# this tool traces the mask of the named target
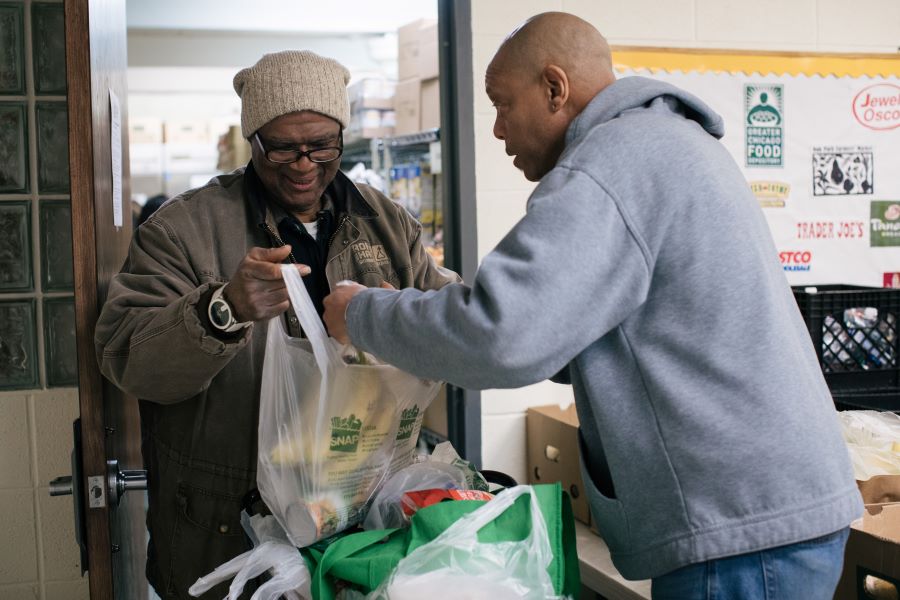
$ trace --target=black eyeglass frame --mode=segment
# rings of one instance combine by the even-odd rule
[[[339,146],[332,146],[320,148],[315,148],[307,151],[303,151],[298,149],[271,149],[267,150],[257,132],[253,134],[266,159],[270,162],[276,164],[292,164],[306,157],[312,162],[318,164],[326,164],[334,161],[340,159],[343,153],[343,131],[341,130],[339,134]],[[330,158],[326,160],[318,160],[313,157],[313,153],[319,152],[337,149],[338,153],[334,158]],[[289,160],[273,160],[270,155],[273,152],[291,152],[295,158]]]

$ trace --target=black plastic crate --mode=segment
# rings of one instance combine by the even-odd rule
[[[879,410],[900,410],[900,289],[863,287],[843,285],[795,286],[793,292],[808,329],[823,372],[836,404],[841,408],[869,408]]]

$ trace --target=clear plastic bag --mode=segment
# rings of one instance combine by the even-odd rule
[[[268,571],[271,577],[253,593],[251,600],[275,600],[282,598],[289,600],[308,600],[312,599],[311,586],[311,576],[304,560],[295,547],[289,542],[285,533],[271,516],[256,516],[247,518],[247,514],[242,512],[242,523],[254,544],[254,548],[222,564],[212,572],[198,579],[188,590],[190,595],[198,597],[223,581],[232,580],[226,600],[236,600],[240,597],[247,582]]]
[[[518,486],[503,492],[480,508],[462,517],[432,541],[417,548],[401,560],[389,577],[369,598],[373,600],[416,600],[446,597],[447,591],[452,589],[454,597],[491,600],[543,600],[557,598],[547,568],[553,557],[545,522],[538,503],[529,486]],[[512,506],[518,498],[526,494],[530,496],[531,531],[524,540],[516,542],[478,542],[478,532]]]
[[[402,509],[401,498],[407,491],[430,489],[468,489],[464,472],[456,466],[434,461],[426,461],[411,465],[399,471],[386,481],[375,496],[364,521],[363,528],[367,530],[403,527],[409,522]]]
[[[401,500],[405,492],[432,489],[488,490],[488,485],[482,476],[471,463],[460,458],[450,442],[442,442],[435,447],[431,455],[394,473],[383,485],[374,497],[363,524],[363,528],[367,530],[403,527],[409,524],[409,517],[404,513]]]
[[[291,301],[308,339],[291,338],[284,331],[280,317],[269,321],[262,380],[259,423],[257,483],[261,496],[294,545],[302,548],[360,522],[375,491],[386,478],[411,463],[424,412],[438,391],[440,383],[422,380],[362,353],[340,348],[336,341],[328,337],[295,266],[286,264],[282,269]]]
[[[892,412],[863,411],[842,411],[838,413],[842,427],[843,436],[851,456],[855,478],[861,481],[880,475],[900,475],[900,416]]]

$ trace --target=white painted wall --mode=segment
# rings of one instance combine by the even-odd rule
[[[189,121],[201,123],[209,132],[208,138],[171,151],[187,158],[179,168],[167,168],[161,161],[166,152],[161,144],[132,145],[132,196],[138,203],[155,194],[175,195],[216,174],[217,138],[240,121],[240,101],[232,87],[232,78],[242,68],[254,64],[263,54],[288,49],[307,49],[340,61],[351,73],[351,82],[367,77],[397,78],[397,27],[419,18],[437,18],[437,0],[332,0],[327,9],[313,0],[191,0],[127,0],[129,116],[134,121],[145,119],[171,123]],[[158,164],[157,172],[143,172],[137,164]]]
[[[330,0],[326,3],[315,0],[191,0],[126,0],[128,28],[142,28],[188,30],[234,30],[243,31],[345,33],[395,31],[399,26],[421,17],[437,19],[437,0]]]
[[[521,0],[512,3],[495,0],[472,0],[472,13],[478,253],[482,258],[524,214],[525,201],[533,187],[513,166],[503,150],[503,144],[491,135],[494,112],[483,90],[484,71],[504,36],[529,16],[545,11],[558,10],[574,13],[593,23],[614,45],[865,53],[896,53],[900,44],[900,0],[860,0],[850,3],[840,0],[757,0],[751,3],[739,0]],[[482,393],[482,456],[484,468],[502,470],[521,481],[526,481],[525,412],[529,406],[571,401],[571,389],[547,382],[518,390],[489,390]]]

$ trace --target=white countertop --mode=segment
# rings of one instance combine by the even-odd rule
[[[592,531],[583,523],[575,521],[575,529],[577,550],[580,566],[581,584],[610,600],[650,600],[651,580],[631,581],[624,579],[613,565],[608,548],[603,539]]]

